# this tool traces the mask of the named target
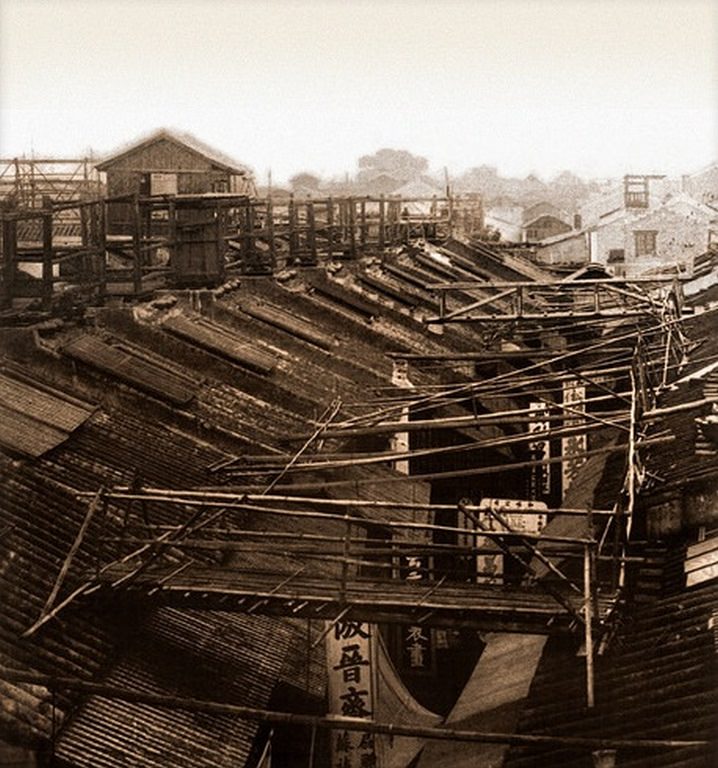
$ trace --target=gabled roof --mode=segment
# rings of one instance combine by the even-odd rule
[[[535,221],[545,216],[551,216],[560,220],[570,225],[570,215],[556,206],[548,202],[539,202],[525,209],[523,216],[523,227],[528,226]]]
[[[172,142],[188,149],[214,164],[232,173],[240,175],[252,175],[252,171],[246,166],[220,151],[208,145],[190,133],[184,132],[176,132],[162,128],[124,147],[107,157],[95,166],[98,171],[105,171],[117,161],[152,144],[162,140]]]
[[[718,168],[718,161],[714,161],[709,164],[689,174],[689,178],[691,179],[702,176],[702,175],[710,172]]]

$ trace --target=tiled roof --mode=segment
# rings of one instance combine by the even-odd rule
[[[243,280],[241,287],[207,303],[202,315],[181,297],[174,306],[98,310],[82,330],[84,344],[103,353],[76,367],[67,355],[25,361],[29,369],[102,404],[99,410],[64,443],[32,462],[4,465],[10,493],[0,501],[1,523],[12,526],[11,544],[0,556],[0,576],[12,594],[11,625],[3,624],[0,649],[11,662],[50,672],[65,672],[149,691],[176,690],[201,693],[210,685],[214,697],[265,706],[277,680],[301,689],[305,674],[297,647],[307,627],[274,619],[163,609],[142,611],[129,639],[100,605],[72,612],[47,625],[23,646],[17,636],[37,618],[86,510],[73,494],[77,490],[95,492],[101,485],[132,484],[140,473],[142,483],[178,489],[220,484],[213,467],[245,453],[291,456],[297,442],[288,444],[287,436],[308,430],[333,398],[341,398],[343,415],[361,412],[373,391],[390,387],[392,364],[385,352],[407,351],[425,354],[475,351],[476,335],[466,328],[446,328],[441,337],[428,332],[416,310],[430,305],[434,297],[421,284],[485,274],[500,279],[524,274],[491,250],[488,254],[457,246],[455,258],[416,260],[409,252],[387,261],[398,268],[387,271],[375,260],[371,273],[385,290],[360,279],[365,265],[345,264],[335,278],[320,270],[302,270],[283,284],[269,277]],[[171,768],[190,764],[190,744],[198,743],[197,765],[210,764],[210,751],[226,749],[227,761],[240,766],[246,760],[256,728],[250,724],[89,697],[66,724],[57,752],[69,766],[167,765]],[[356,498],[426,504],[430,491],[425,483],[394,482],[399,476],[393,469],[356,466],[347,470],[300,475],[295,483],[340,480],[345,484],[323,488],[328,497],[354,493]],[[412,370],[412,382],[429,385],[468,378],[459,370],[444,369],[439,372]],[[64,327],[44,341],[59,350],[71,349],[78,330]],[[401,291],[405,271],[418,304],[398,301],[385,286]],[[321,673],[312,655],[310,694],[321,692]],[[192,395],[174,409],[167,382]],[[177,522],[177,510],[160,507],[158,520]],[[92,568],[92,551],[78,555],[77,567]],[[314,524],[297,518],[297,530],[312,530]],[[33,730],[38,737],[47,735],[46,722]],[[375,513],[369,503],[360,513],[369,518]],[[28,717],[40,707],[26,706]],[[589,467],[597,477],[603,468]],[[271,557],[288,560],[282,552]]]
[[[519,732],[625,739],[715,739],[718,720],[718,700],[715,694],[715,654],[713,633],[709,623],[718,602],[718,584],[713,583],[689,592],[684,592],[635,608],[631,617],[626,619],[606,654],[596,658],[596,708],[588,711],[585,706],[584,659],[576,656],[576,648],[549,639],[519,724]],[[635,768],[712,768],[716,755],[715,746],[619,753],[617,765]],[[561,768],[591,766],[591,755],[568,749],[536,750],[526,748],[511,748],[505,768],[525,768],[549,765]]]
[[[105,170],[118,160],[126,155],[139,150],[158,141],[165,140],[182,145],[201,155],[215,164],[240,175],[251,174],[250,170],[244,165],[218,150],[211,147],[188,132],[181,133],[164,129],[160,129],[122,148],[106,158],[95,167],[99,170]]]

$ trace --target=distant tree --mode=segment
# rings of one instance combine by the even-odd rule
[[[314,191],[318,191],[321,184],[321,178],[309,172],[301,172],[291,177],[289,181],[292,191],[306,189]]]
[[[482,165],[477,167],[473,167],[469,169],[456,180],[456,188],[464,191],[481,193],[485,199],[492,199],[501,195],[504,190],[504,180],[499,175],[496,167],[488,165]]]
[[[575,188],[584,187],[584,181],[572,172],[568,170],[564,170],[555,177],[551,182],[551,184],[559,187]]]
[[[410,180],[426,172],[429,164],[427,158],[415,155],[408,151],[386,148],[381,148],[373,154],[360,157],[358,161],[359,177],[365,180],[383,173],[400,180]]]

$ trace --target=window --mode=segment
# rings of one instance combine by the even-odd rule
[[[635,253],[636,257],[648,256],[652,256],[656,254],[656,247],[657,231],[634,231],[635,245]]]
[[[624,200],[626,208],[649,208],[649,179],[645,176],[636,176],[628,175],[624,177]]]
[[[150,177],[150,195],[177,195],[178,191],[178,179],[177,174],[171,173],[152,173]]]

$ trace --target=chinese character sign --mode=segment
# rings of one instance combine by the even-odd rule
[[[548,461],[550,457],[550,429],[549,412],[544,403],[532,401],[529,408],[531,419],[528,426],[529,432],[537,438],[529,442],[528,446],[534,460],[538,462]],[[532,499],[538,499],[549,496],[551,491],[551,465],[547,463],[534,465],[531,469],[531,491],[530,495]]]
[[[512,532],[539,533],[547,523],[548,508],[544,502],[528,500],[489,498],[484,498],[478,506],[487,509],[491,509],[500,514]],[[477,556],[477,583],[503,584],[504,560],[502,553],[495,554],[484,554]],[[508,529],[497,518],[489,513],[483,511],[478,514],[482,522],[489,531],[503,531]],[[477,537],[477,546],[483,547],[492,545],[492,540],[487,537]]]
[[[429,631],[418,625],[412,625],[402,628],[404,645],[403,649],[404,657],[404,666],[410,670],[415,671],[426,671],[430,668],[431,658],[431,639]]]
[[[587,439],[586,432],[563,437],[561,441],[562,465],[562,495],[565,496],[579,469],[586,459],[584,455],[587,449]],[[574,427],[584,423],[583,419],[573,411],[585,411],[585,401],[586,395],[585,386],[578,384],[575,380],[563,382],[563,405],[568,406],[571,410],[565,412],[564,427]]]
[[[376,688],[375,681],[376,665],[374,661],[374,626],[363,622],[346,620],[337,622],[333,625],[327,637],[326,650],[328,681],[329,717],[369,720],[374,718]],[[347,730],[339,729],[331,731],[332,768],[367,768],[378,765],[373,734]]]

